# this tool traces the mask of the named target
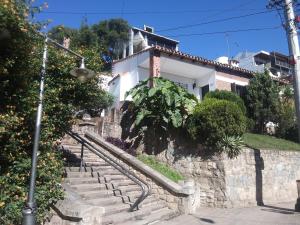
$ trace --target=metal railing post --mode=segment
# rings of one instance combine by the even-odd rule
[[[82,171],[83,163],[83,158],[84,148],[84,144],[82,140],[81,145],[81,154],[80,159],[81,157],[80,166],[80,173]]]

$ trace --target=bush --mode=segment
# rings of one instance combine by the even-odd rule
[[[188,130],[192,137],[194,139],[205,145],[206,147],[210,148],[214,148],[218,147],[218,143],[227,136],[241,136],[245,132],[246,126],[246,119],[242,111],[239,106],[235,103],[225,100],[220,100],[213,98],[206,98],[203,102],[198,104],[189,120],[188,126]]]
[[[209,92],[205,95],[205,99],[208,98],[214,98],[222,100],[227,100],[236,103],[240,108],[244,115],[246,114],[246,108],[243,99],[235,93],[229,91],[223,90],[218,90]]]
[[[1,224],[21,224],[21,209],[23,208],[26,198],[28,190],[28,186],[23,183],[29,180],[29,174],[31,166],[31,158],[21,158],[10,166],[4,176],[0,176],[0,206]],[[63,162],[60,153],[55,151],[53,152],[43,153],[39,155],[36,185],[35,197],[37,204],[37,217],[38,223],[42,223],[44,217],[47,213],[51,204],[58,200],[63,198],[63,190],[60,185],[63,172]]]
[[[244,144],[243,140],[241,136],[234,136],[228,137],[230,136],[226,136],[219,142],[219,146],[218,147],[227,154],[229,158],[234,158],[238,156],[241,150],[241,149],[244,145]]]

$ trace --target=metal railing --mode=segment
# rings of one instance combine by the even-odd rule
[[[120,172],[124,175],[126,176],[141,188],[142,192],[142,193],[139,197],[131,206],[129,210],[131,212],[135,210],[135,209],[139,210],[139,205],[150,193],[151,188],[150,187],[146,182],[141,179],[127,168],[106,153],[95,146],[86,139],[79,135],[79,134],[72,131],[69,131],[66,133],[81,144],[81,153],[80,170],[81,172],[83,165],[84,167],[84,147],[85,147],[89,150],[94,153]]]

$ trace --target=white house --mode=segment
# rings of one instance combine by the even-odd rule
[[[250,78],[253,77],[253,72],[245,69],[240,68],[236,62],[228,62],[222,63],[217,61],[205,59],[201,57],[191,55],[178,51],[178,41],[173,40],[147,31],[143,31],[132,27],[131,36],[128,49],[124,48],[124,58],[113,62],[113,66],[112,70],[113,78],[109,83],[109,90],[115,97],[115,102],[113,108],[118,109],[120,108],[125,99],[125,93],[135,86],[141,81],[153,77],[162,77],[170,80],[181,86],[201,100],[207,92],[217,89],[236,91],[241,94],[248,83]],[[144,46],[140,49],[136,46]],[[147,36],[148,42],[144,41]],[[152,46],[148,45],[152,42]]]

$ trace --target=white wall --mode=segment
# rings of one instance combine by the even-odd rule
[[[118,75],[121,76],[117,79],[119,79],[118,83],[119,85],[114,87],[110,87],[111,92],[115,97],[115,102],[114,106],[118,107],[120,101],[124,101],[125,99],[125,93],[135,86],[139,81],[139,69],[138,65],[139,65],[143,62],[149,58],[149,52],[143,52],[145,53],[138,54],[125,60],[121,60],[121,61],[114,64],[112,73],[114,77]],[[111,81],[110,86],[113,85]],[[115,89],[119,89],[118,91]]]
[[[112,108],[119,108],[120,96],[120,77],[117,77],[117,78],[109,83],[109,93],[113,95],[114,97],[114,102],[112,106]]]

